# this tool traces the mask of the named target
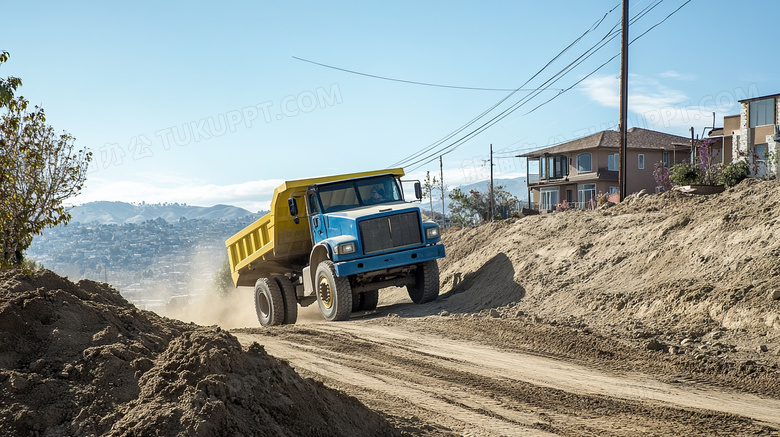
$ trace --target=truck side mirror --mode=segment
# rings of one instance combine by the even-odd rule
[[[421,200],[423,196],[422,195],[422,190],[420,182],[418,181],[419,182],[415,182],[414,187],[415,197],[416,195],[417,200]]]
[[[296,217],[299,213],[296,200],[292,197],[291,196],[288,200],[288,204],[289,210],[291,216]]]

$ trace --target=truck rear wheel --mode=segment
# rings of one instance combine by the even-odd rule
[[[297,298],[295,289],[290,279],[282,275],[278,275],[273,278],[278,285],[282,293],[284,310],[284,316],[282,324],[293,324],[297,321],[298,309]]]
[[[439,294],[439,270],[437,262],[434,259],[417,265],[414,275],[415,282],[406,286],[409,295],[414,303],[419,304],[427,303],[437,299]]]
[[[365,311],[370,311],[376,309],[378,302],[378,290],[372,290],[361,293],[353,293],[352,299],[352,312]]]
[[[347,320],[352,310],[352,300],[353,298],[351,288],[348,278],[336,276],[335,269],[333,262],[329,260],[325,260],[318,265],[315,276],[315,284],[318,302],[320,310],[325,319],[329,321],[334,321]]]
[[[359,306],[359,310],[370,311],[376,309],[378,303],[379,293],[378,289],[364,292],[360,295],[361,297]]]
[[[259,322],[263,326],[269,326],[278,325],[282,323],[284,319],[284,303],[281,290],[275,280],[268,278],[261,278],[257,280],[255,287],[255,307]]]

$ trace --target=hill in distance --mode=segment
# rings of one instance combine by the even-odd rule
[[[502,186],[504,190],[509,192],[520,200],[527,199],[528,197],[527,177],[519,177],[510,179],[502,178],[494,178],[494,187]],[[463,191],[467,192],[473,189],[483,192],[488,191],[490,180],[484,180],[471,184],[458,187]]]
[[[254,213],[242,208],[228,205],[217,205],[209,207],[194,206],[176,203],[150,204],[144,203],[138,204],[116,201],[98,201],[87,203],[73,207],[70,211],[72,218],[71,222],[110,224],[139,223],[149,220],[161,218],[169,222],[174,222],[180,219],[229,220],[241,218]],[[520,177],[511,179],[501,178],[494,179],[494,185],[503,187],[522,201],[528,198],[526,177]],[[461,190],[467,192],[473,189],[484,192],[488,190],[489,181],[485,180],[466,185],[458,186]],[[441,211],[441,200],[433,199],[433,206],[435,211]],[[424,200],[421,206],[425,209],[429,209],[430,203]],[[259,218],[265,211],[255,213]],[[445,201],[449,204],[450,200],[446,197]],[[445,194],[450,195],[451,190]]]
[[[528,201],[528,196],[527,177],[520,177],[516,178],[494,178],[494,187],[500,186],[521,201]],[[463,192],[467,193],[471,190],[476,190],[482,192],[488,192],[490,180],[483,180],[474,183],[452,187],[445,187],[448,188],[445,194],[445,201],[447,205],[447,211],[449,211],[449,205],[451,201],[448,196],[454,188],[458,188]],[[442,209],[440,195],[438,191],[434,191],[433,207],[434,211],[441,212]],[[421,207],[425,211],[430,211],[430,202],[427,198],[422,201]]]
[[[70,211],[72,218],[72,222],[89,223],[96,222],[103,224],[140,223],[144,221],[162,218],[170,223],[183,218],[190,220],[194,219],[215,220],[226,220],[235,219],[255,214],[245,209],[228,205],[217,205],[209,207],[192,206],[178,203],[150,204],[134,204],[116,201],[99,201],[87,203],[73,207]]]

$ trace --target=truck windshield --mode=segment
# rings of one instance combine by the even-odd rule
[[[348,209],[360,206],[386,203],[403,200],[397,183],[394,177],[390,175],[340,182],[319,186],[318,190],[324,213]]]

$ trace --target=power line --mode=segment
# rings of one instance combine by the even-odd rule
[[[531,99],[537,95],[532,93],[530,97],[527,96],[514,104],[509,108],[481,126],[455,142],[440,150],[443,154],[447,154],[459,147],[467,141],[482,132],[521,107]],[[613,34],[611,30],[605,37],[568,65],[547,81],[544,83],[555,83],[568,73],[575,67],[579,65],[614,38],[620,32]],[[534,111],[540,107],[550,102],[594,74],[618,56],[619,55],[615,55],[583,78],[525,114],[526,115]],[[632,43],[665,21],[692,0],[688,0],[662,20],[632,40]],[[648,13],[665,0],[658,0],[636,15],[632,21],[635,22]],[[409,171],[413,171],[430,162],[438,152],[435,153],[412,163],[411,165],[420,164]],[[443,151],[453,148],[445,152]]]
[[[421,161],[409,162],[437,147],[475,123],[480,119],[499,106],[540,74],[578,42],[589,33],[597,29],[610,13],[617,8],[620,4],[618,4],[608,11],[587,30],[561,51],[548,62],[530,78],[517,89],[483,112],[453,132],[443,138],[423,149],[391,165],[393,167],[403,165],[415,165]],[[473,131],[450,145],[421,159],[423,160],[435,156],[448,149],[456,145],[462,145],[466,139],[476,131]],[[450,153],[453,149],[443,154]]]
[[[527,115],[531,113],[550,102],[562,94],[570,90],[574,87],[579,84],[605,66],[621,54],[618,53],[602,64],[583,78],[562,91],[557,95],[546,101],[524,114],[522,115]],[[650,31],[664,22],[692,0],[688,0],[660,21],[630,41],[629,45],[648,33]]]
[[[617,30],[617,24],[598,42],[579,57],[570,63],[556,74],[553,78],[558,77],[550,83],[554,83],[561,79],[575,68],[580,65],[618,36],[621,32]],[[568,91],[607,64],[617,56],[617,55],[612,58],[582,79],[573,85],[563,90],[545,102],[523,115],[527,115],[545,104],[550,102],[564,93]],[[638,13],[631,19],[630,23],[633,24],[643,17],[665,0],[657,0]],[[530,96],[529,100],[539,95],[539,92]],[[519,107],[512,110],[513,113]]]
[[[475,136],[483,132],[516,110],[528,101],[537,95],[532,93],[531,95],[526,96],[480,126],[441,150],[442,151],[450,149],[443,154],[447,154],[453,151]],[[607,15],[620,5],[618,4],[609,11],[589,29],[552,59],[530,79],[526,83],[533,79],[573,46],[577,42],[588,33],[594,30],[603,22]],[[571,67],[572,62],[557,73],[551,78],[544,82],[543,85],[548,85],[558,80],[552,81],[555,77],[560,76],[562,72]],[[428,158],[435,157],[435,153],[414,162],[408,165],[414,165],[419,164],[415,169],[431,161],[421,162]],[[584,52],[587,53],[593,50],[594,46]],[[579,59],[584,55],[580,55]],[[499,105],[494,105],[494,108]]]
[[[673,11],[660,21],[652,26],[636,37],[632,39],[630,43],[634,42],[664,22],[692,0],[688,0]],[[565,92],[571,89],[595,73],[617,57],[620,54],[617,54],[591,72],[587,75],[564,90]],[[526,115],[557,98],[560,94],[544,102],[525,114]],[[502,154],[509,153],[515,153],[523,151],[539,149],[535,147],[528,149],[518,149],[514,152],[498,152]],[[550,147],[568,142],[569,141],[564,141],[554,144],[545,146],[545,148]],[[652,9],[663,1],[664,0],[660,0],[654,5],[652,5]],[[510,157],[500,157],[500,159],[506,159]]]
[[[529,111],[522,115],[527,115],[544,105],[550,102],[565,92],[570,90],[579,84],[605,66],[619,55],[618,53],[592,71],[587,75],[564,90],[560,93]],[[664,22],[692,0],[688,0],[663,19],[630,41],[632,43],[640,38],[656,27]],[[645,15],[665,0],[658,0],[638,13],[632,20],[633,23]],[[618,34],[614,34],[611,38],[603,43],[600,47],[572,66],[572,69],[580,64],[594,53],[602,48],[608,42],[615,38]],[[568,142],[569,141],[564,141],[554,144],[545,146],[545,148],[550,147]],[[529,149],[518,149],[517,152],[537,149],[531,148]],[[570,68],[564,75],[571,71]],[[608,33],[605,38],[611,34]],[[507,152],[499,152],[503,154]]]
[[[472,87],[449,85],[431,83],[415,81],[393,78],[365,73],[338,67],[294,56],[291,57],[294,59],[324,67],[349,73],[374,78],[384,80],[404,83],[425,86],[457,89],[487,91],[536,91],[533,89],[516,89],[496,88],[476,87]]]

